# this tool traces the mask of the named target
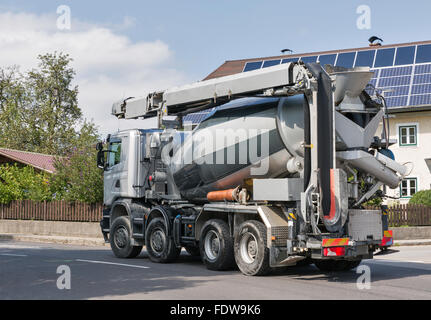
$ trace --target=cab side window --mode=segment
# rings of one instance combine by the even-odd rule
[[[121,162],[121,141],[110,142],[109,146],[108,161],[108,167],[111,167]]]

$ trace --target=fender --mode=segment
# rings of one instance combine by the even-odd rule
[[[131,219],[131,215],[130,200],[126,199],[121,199],[115,201],[112,206],[109,214],[110,218],[110,224],[111,226],[113,222],[118,216],[125,215],[123,214],[115,216],[114,214],[116,209],[119,207],[123,207],[124,208],[129,219],[130,221]],[[113,215],[114,215],[114,219],[113,220]]]
[[[133,222],[133,218],[144,218],[144,215],[148,213],[149,212],[149,208],[142,204],[132,202],[131,199],[121,199],[114,202],[111,208],[109,215],[111,219],[111,223],[112,223],[114,219],[112,219],[112,217],[117,207],[122,207],[125,209],[126,213],[121,215],[126,215],[128,216],[132,226]]]
[[[161,216],[163,219],[167,228],[166,232],[167,236],[172,236],[173,232],[172,226],[172,222],[176,215],[176,213],[174,209],[166,207],[161,206],[157,206],[152,208],[150,212],[145,217],[145,231],[153,218]]]

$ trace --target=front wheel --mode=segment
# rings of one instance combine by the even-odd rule
[[[181,249],[176,247],[173,239],[167,235],[167,228],[162,218],[154,218],[149,224],[146,230],[145,244],[148,255],[151,261],[159,263],[167,263],[175,261],[180,255]]]
[[[112,250],[116,257],[121,258],[133,258],[139,255],[142,249],[142,246],[132,246],[131,227],[130,222],[127,216],[120,216],[114,220],[110,228],[110,245]]]
[[[269,250],[267,247],[266,228],[264,224],[258,221],[252,220],[243,222],[240,226],[238,233],[235,238],[234,249],[236,263],[243,274],[253,276],[259,276],[264,275],[270,272],[269,255]]]

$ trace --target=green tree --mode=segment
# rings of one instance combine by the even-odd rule
[[[33,146],[35,151],[42,153],[64,155],[72,147],[76,136],[75,127],[82,117],[82,113],[77,100],[78,90],[77,86],[71,87],[75,72],[69,65],[72,60],[68,55],[55,53],[42,55],[38,57],[40,61],[38,69],[34,69],[28,72],[26,79],[26,87],[27,93],[31,102],[27,109],[28,119],[30,124],[31,138],[29,145]]]
[[[17,146],[21,146],[25,145],[26,138],[28,134],[28,124],[25,111],[24,113],[25,108],[28,103],[28,98],[23,77],[19,72],[18,67],[14,66],[6,69],[0,69],[0,146],[9,148],[13,148]]]
[[[57,172],[49,178],[49,189],[55,199],[91,202],[101,201],[103,197],[103,183],[102,172],[97,168],[95,144],[98,138],[97,128],[93,123],[83,118],[81,109],[78,104],[78,87],[73,85],[75,72],[70,65],[72,59],[66,54],[56,52],[38,56],[39,63],[38,67],[23,74],[20,73],[18,67],[0,68],[0,147],[4,147],[19,150],[44,153],[57,156],[55,163]],[[35,200],[50,198],[45,193],[41,194],[29,190],[20,179],[27,179],[26,176],[15,174],[15,183],[3,183],[2,190],[6,199],[23,199],[23,192],[27,192],[25,196]]]
[[[75,72],[70,66],[71,58],[66,54],[60,53],[38,55],[39,63],[38,68],[32,70],[23,75],[19,73],[17,67],[0,70],[0,124],[1,130],[0,145],[9,148],[64,156],[73,145],[78,134],[76,130],[82,121],[82,112],[78,105],[78,87],[72,85]]]
[[[51,180],[52,187],[56,192],[54,197],[57,199],[62,199],[70,201],[79,201],[89,203],[95,203],[103,201],[103,175],[101,170],[96,166],[97,152],[94,146],[98,139],[94,124],[85,122],[75,143],[75,147],[68,153],[66,157],[58,158],[55,160],[56,173]]]

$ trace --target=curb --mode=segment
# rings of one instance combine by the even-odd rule
[[[416,239],[414,240],[394,240],[394,246],[410,246],[427,245],[431,245],[431,239]]]
[[[16,241],[39,242],[45,243],[68,244],[73,245],[94,246],[105,246],[106,244],[103,238],[92,238],[70,237],[60,236],[38,235],[14,234],[0,234],[0,240],[12,240]]]

